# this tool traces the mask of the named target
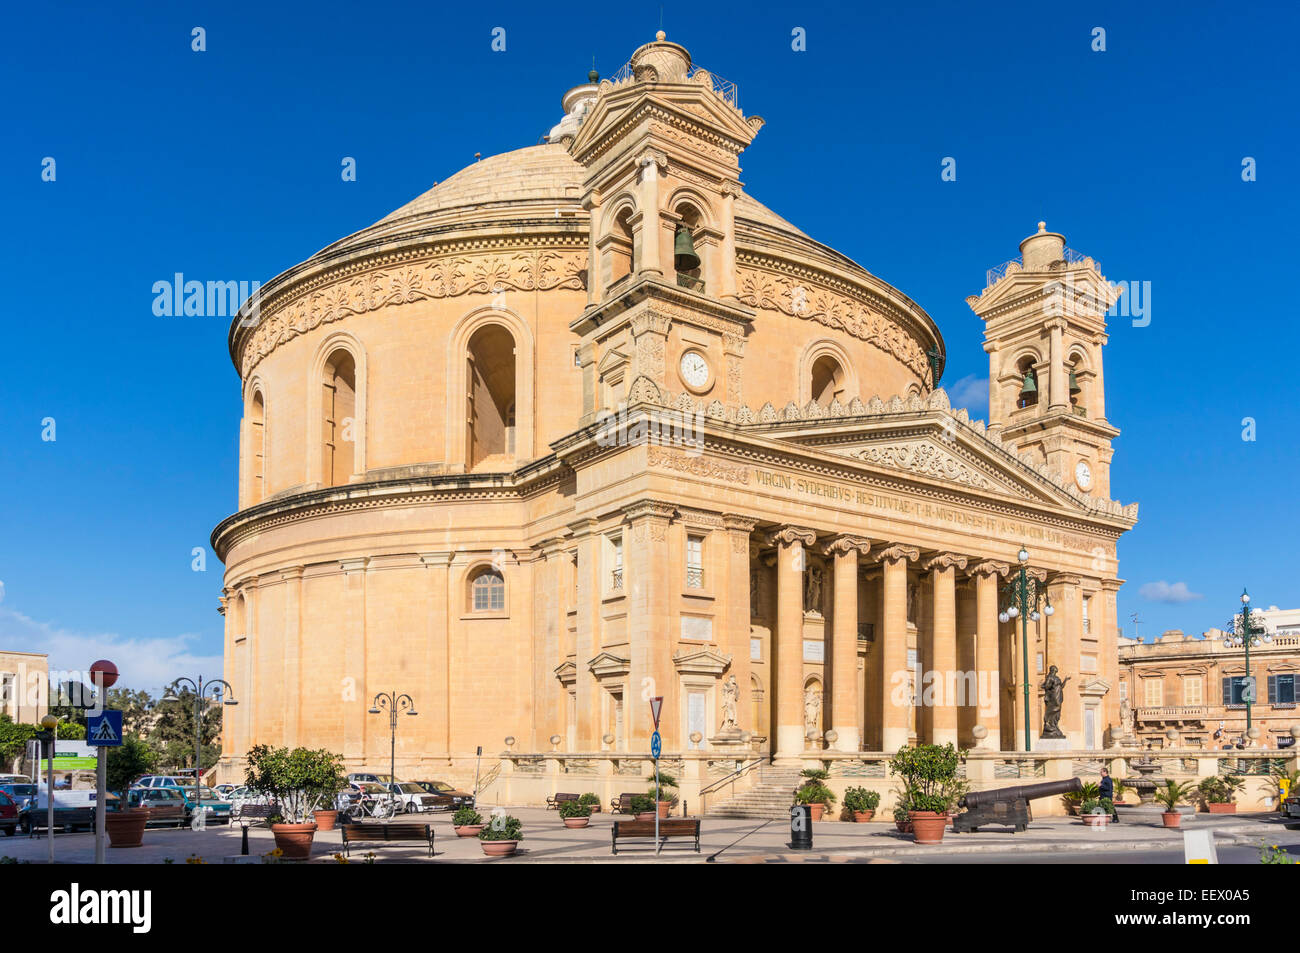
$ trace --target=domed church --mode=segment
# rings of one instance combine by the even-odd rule
[[[919,740],[994,751],[1106,748],[1120,729],[1116,644],[1117,538],[1137,521],[1137,507],[1112,501],[1108,472],[1115,429],[1105,416],[1102,355],[1114,292],[1095,264],[1041,224],[967,302],[986,326],[989,424],[953,407],[939,384],[947,356],[939,328],[912,298],[766,208],[741,184],[739,159],[765,124],[740,110],[737,90],[660,33],[614,75],[569,89],[546,142],[478,161],[392,213],[270,280],[232,323],[228,348],[242,384],[238,510],[212,532],[224,567],[225,673],[239,705],[225,708],[220,776],[241,778],[244,752],[259,742],[340,751],[351,769],[389,771],[390,721],[370,713],[380,692],[409,695],[414,715],[400,718],[395,736],[398,777],[472,781],[478,753],[515,779],[515,801],[547,793],[518,779],[586,775],[561,789],[618,791],[647,770],[655,698],[665,758],[695,790],[738,764],[832,759],[847,765]],[[1056,733],[1044,731],[1044,679],[1053,665],[1067,682]],[[1023,569],[1043,600],[1031,613],[1008,613],[1008,589]]]

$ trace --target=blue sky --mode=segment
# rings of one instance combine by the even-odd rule
[[[202,280],[263,280],[371,222],[483,155],[534,144],[560,117],[560,96],[592,66],[611,74],[660,26],[658,4],[518,5],[250,4],[24,4],[7,11],[0,180],[6,293],[0,300],[8,359],[0,385],[0,648],[51,651],[54,666],[79,667],[108,654],[137,688],[219,669],[221,566],[209,552],[205,572],[192,571],[192,551],[235,505],[239,381],[226,353],[226,319],[154,316],[152,285],[178,272]],[[1115,318],[1106,355],[1108,418],[1120,428],[1111,478],[1115,497],[1141,503],[1141,522],[1121,543],[1121,622],[1139,612],[1142,634],[1223,624],[1247,584],[1259,605],[1297,606],[1297,409],[1285,386],[1300,337],[1288,285],[1298,220],[1293,5],[903,4],[844,10],[807,3],[735,7],[666,3],[662,25],[701,64],[739,85],[741,107],[768,122],[742,161],[744,182],[760,201],[912,296],[936,319],[949,346],[945,383],[983,416],[981,326],[963,300],[983,287],[985,269],[1012,257],[1040,218],[1098,261],[1111,281],[1151,282],[1150,325]],[[341,181],[342,157],[356,157],[357,182]],[[957,181],[940,181],[945,156],[957,159]],[[1241,181],[1245,156],[1257,160],[1257,182]],[[206,52],[191,51],[193,27],[206,29]],[[491,51],[493,28],[505,28],[506,51]],[[1257,440],[1242,441],[1244,417],[1256,419]],[[806,30],[807,51],[791,50],[794,28]],[[1106,29],[1106,51],[1092,51],[1094,27]],[[41,181],[43,158],[55,159],[55,181]],[[42,440],[43,419],[55,419],[55,441]]]

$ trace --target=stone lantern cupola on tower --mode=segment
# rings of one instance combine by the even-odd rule
[[[567,149],[586,170],[580,199],[590,215],[588,309],[570,327],[582,337],[578,361],[584,369],[584,415],[616,407],[642,378],[661,390],[687,392],[732,404],[741,401],[740,360],[753,313],[736,300],[735,200],[741,189],[738,158],[764,123],[760,117],[745,117],[737,104],[737,87],[692,64],[689,52],[659,32],[655,41],[638,48],[623,69],[598,84],[595,97]]]
[[[1047,231],[1045,222],[1038,223],[1038,231],[1020,242],[1021,257],[990,270],[984,293],[966,299],[985,324],[985,349],[989,356],[989,428],[1023,452],[1028,451],[1083,492],[1108,498],[1112,439],[1120,432],[1106,420],[1102,352],[1107,339],[1105,316],[1119,294],[1101,274],[1096,262],[1067,248],[1063,234]]]

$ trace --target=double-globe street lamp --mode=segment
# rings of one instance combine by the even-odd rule
[[[397,695],[393,692],[377,694],[369,710],[369,714],[379,714],[383,711],[388,711],[390,718],[390,790],[396,797],[399,793],[396,789],[395,764],[395,739],[398,720],[398,715],[403,712],[410,716],[417,715],[413,701],[409,695],[405,694]]]
[[[1002,624],[1020,617],[1022,629],[1022,668],[1024,703],[1024,742],[1026,752],[1031,750],[1030,696],[1027,628],[1029,620],[1036,622],[1040,619],[1039,604],[1045,600],[1046,604],[1041,612],[1050,617],[1055,611],[1047,595],[1046,584],[1028,574],[1029,553],[1023,545],[1016,556],[1019,564],[1018,572],[1001,590],[1001,609],[997,618]]]
[[[203,812],[200,787],[201,781],[201,723],[203,699],[206,693],[227,706],[235,706],[238,702],[233,696],[233,688],[223,679],[205,680],[200,676],[197,681],[186,677],[177,678],[161,700],[165,702],[178,702],[181,698],[174,692],[174,686],[186,682],[194,692],[195,750],[195,775],[193,816],[202,816]]]
[[[1244,648],[1245,658],[1245,679],[1243,680],[1241,696],[1246,708],[1246,739],[1251,738],[1252,720],[1252,706],[1256,699],[1255,685],[1250,674],[1250,661],[1249,652],[1252,647],[1257,648],[1272,641],[1272,634],[1268,632],[1263,624],[1252,621],[1249,594],[1244,588],[1241,597],[1242,610],[1230,620],[1223,641],[1224,649]]]

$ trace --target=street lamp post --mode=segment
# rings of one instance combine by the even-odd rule
[[[202,700],[205,694],[211,694],[214,699],[220,699],[225,705],[233,706],[238,703],[233,697],[233,688],[223,679],[205,681],[201,676],[196,681],[186,677],[177,678],[173,684],[185,682],[194,690],[195,748],[195,777],[194,794],[195,798],[194,817],[202,814],[200,786],[201,756],[201,712]],[[161,701],[172,702],[181,700],[170,688]]]
[[[1038,621],[1040,617],[1038,606],[1047,594],[1045,586],[1027,573],[1029,554],[1027,549],[1022,545],[1017,555],[1019,566],[1017,574],[1002,589],[1002,607],[998,617],[1000,622],[1005,623],[1018,617],[1021,621],[1022,635],[1022,666],[1024,713],[1024,742],[1026,751],[1031,751],[1031,729],[1027,626],[1029,621]],[[1043,613],[1050,617],[1055,611],[1048,596]]]
[[[397,792],[393,789],[396,785],[395,768],[395,739],[398,720],[398,715],[403,712],[410,716],[417,715],[413,701],[409,695],[405,694],[398,695],[394,692],[377,694],[369,710],[369,714],[379,714],[383,711],[388,711],[390,718],[390,791]]]
[[[1245,681],[1242,696],[1246,706],[1246,738],[1251,738],[1252,718],[1252,707],[1257,695],[1251,680],[1249,648],[1272,642],[1272,634],[1268,632],[1263,624],[1254,624],[1251,619],[1250,596],[1244,588],[1240,599],[1242,606],[1241,614],[1229,621],[1229,630],[1224,637],[1224,649],[1244,648],[1245,668]]]
[[[42,728],[49,738],[48,743],[46,773],[47,803],[47,845],[48,863],[52,865],[54,861],[54,848],[53,844],[54,824],[54,779],[53,775],[55,750],[57,739],[57,726],[62,717],[47,713],[40,722]]]

